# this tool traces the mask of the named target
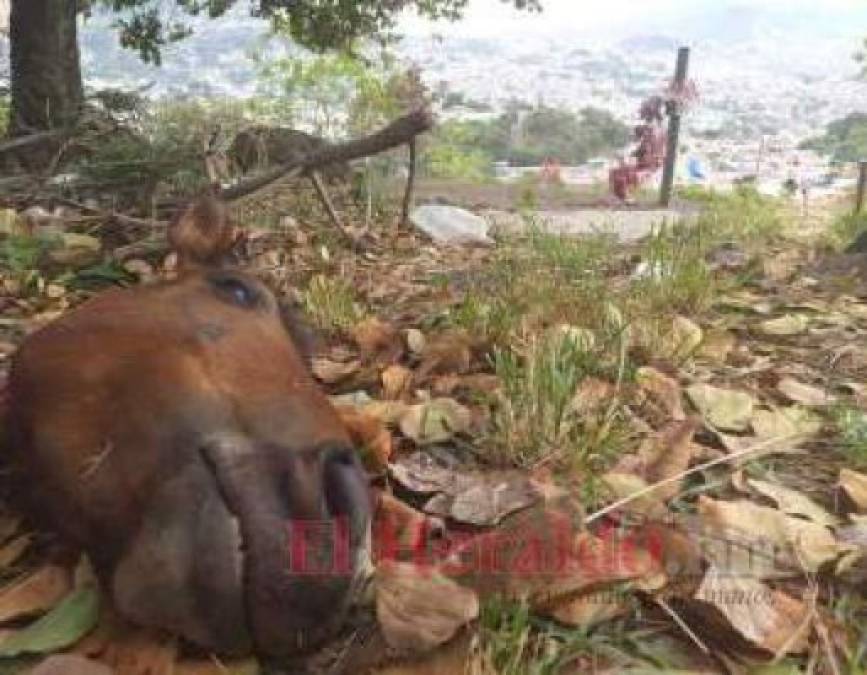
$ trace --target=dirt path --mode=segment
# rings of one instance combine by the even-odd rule
[[[647,235],[664,223],[673,223],[693,215],[674,209],[643,209],[626,210],[576,209],[565,211],[541,211],[529,219],[517,213],[493,210],[480,213],[491,222],[495,230],[508,233],[519,234],[534,226],[552,234],[576,236],[598,233],[607,233],[615,235],[623,242],[635,241]]]

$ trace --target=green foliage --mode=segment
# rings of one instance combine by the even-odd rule
[[[528,110],[514,103],[507,112],[492,120],[457,120],[444,123],[434,134],[425,158],[426,170],[436,177],[457,177],[454,167],[475,167],[495,161],[506,161],[519,165],[539,165],[547,158],[554,158],[564,164],[580,164],[595,155],[604,154],[623,147],[629,139],[629,129],[613,117],[609,112],[588,107],[577,113],[568,110],[541,106]],[[442,157],[447,157],[450,161],[444,162]]]
[[[58,651],[75,643],[94,628],[99,618],[100,599],[98,590],[92,586],[88,585],[72,591],[56,606],[40,618],[11,636],[0,645],[0,657],[5,659],[23,654],[44,654]]]
[[[166,100],[142,113],[137,130],[122,130],[94,148],[93,152],[83,160],[78,168],[84,174],[102,183],[137,187],[145,197],[150,195],[159,183],[164,183],[172,190],[188,193],[202,187],[206,181],[203,158],[203,140],[209,138],[217,126],[228,139],[246,126],[251,112],[256,112],[261,102],[203,101],[199,100],[175,101]]]
[[[607,302],[602,305],[604,320],[596,331],[574,326],[555,328],[528,337],[521,348],[495,349],[493,359],[496,373],[503,385],[502,398],[493,414],[492,445],[502,458],[513,464],[533,466],[540,461],[551,462],[584,472],[587,483],[593,482],[593,477],[602,474],[612,458],[621,451],[624,437],[616,398],[603,401],[598,409],[577,411],[574,401],[579,388],[588,377],[600,377],[619,382],[625,377],[628,331],[617,308]],[[584,496],[593,496],[593,489],[587,489]]]
[[[0,248],[0,267],[16,275],[26,274],[37,268],[39,261],[45,252],[50,249],[55,242],[49,239],[20,235],[13,235],[4,239]]]
[[[529,112],[522,120],[515,112],[507,113],[505,122],[517,130],[518,140],[507,151],[506,159],[518,165],[538,165],[550,156],[566,164],[581,164],[595,155],[624,146],[630,138],[629,128],[617,120],[607,111],[591,108],[584,108],[577,115],[570,111],[541,106]]]
[[[867,158],[867,113],[853,112],[846,116],[832,122],[828,126],[824,135],[806,141],[800,146],[804,149],[813,150],[819,153],[831,156],[835,162],[852,162]]]
[[[252,56],[259,63],[260,79],[260,92],[272,118],[292,126],[310,127],[317,135],[334,138],[368,133],[396,116],[424,97],[424,89],[416,70],[400,71],[390,53],[382,50],[373,59],[346,53],[319,55],[306,54],[267,60],[257,53]]]
[[[839,216],[833,221],[829,233],[832,245],[836,248],[842,249],[852,243],[856,238],[867,230],[867,212],[859,213],[846,213]]]
[[[441,124],[433,133],[433,138],[428,143],[422,158],[423,169],[427,175],[435,178],[481,180],[491,176],[493,158],[488,149],[479,146],[478,140],[485,127],[485,123],[462,121],[454,121]]]
[[[526,603],[494,598],[483,605],[480,613],[479,650],[484,672],[493,672],[502,675],[556,675],[560,673],[589,672],[622,672],[626,673],[685,672],[676,667],[685,659],[678,656],[680,650],[663,636],[654,633],[652,642],[648,638],[652,632],[631,627],[625,621],[609,621],[595,628],[566,627],[534,615]],[[613,588],[608,591],[613,597],[619,594],[628,599],[627,592]]]
[[[387,40],[392,37],[398,16],[405,10],[414,9],[423,17],[459,19],[469,0],[335,0],[255,0],[249,4],[252,14],[271,19],[276,29],[286,32],[297,43],[316,51],[332,49],[350,50],[356,40],[364,38]],[[213,18],[221,16],[231,7],[237,4],[239,0],[175,0],[174,6],[161,0],[95,0],[99,4],[121,14],[116,22],[122,45],[136,51],[147,62],[159,64],[162,48],[189,35],[191,30],[183,16],[206,15]],[[521,9],[535,10],[540,8],[537,0],[502,0]]]
[[[782,232],[784,223],[780,202],[776,199],[762,195],[755,188],[748,186],[741,186],[729,193],[711,193],[705,203],[705,207],[698,219],[698,226],[704,238],[705,246],[710,247],[725,241],[740,241],[747,244],[763,241],[778,235]]]
[[[326,330],[347,330],[361,319],[362,314],[356,303],[352,288],[342,280],[322,275],[316,275],[311,281],[303,296],[303,301],[306,312],[316,327]]]
[[[10,117],[10,99],[7,95],[0,97],[0,135],[4,136],[6,135]]]
[[[850,406],[840,406],[832,411],[832,418],[838,432],[839,448],[848,461],[857,468],[867,468],[867,414],[860,409]]]
[[[704,259],[708,246],[703,228],[699,226],[663,223],[645,241],[642,247],[641,256],[646,271],[631,283],[631,293],[644,314],[653,315],[657,313],[676,312],[689,314],[703,311],[708,307],[713,297],[714,285],[710,271]]]

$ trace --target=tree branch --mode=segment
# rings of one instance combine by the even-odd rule
[[[221,197],[227,201],[235,200],[255,192],[288,175],[297,175],[319,169],[327,165],[344,162],[377,154],[407,143],[433,126],[433,116],[428,109],[420,109],[399,118],[372,135],[344,143],[326,146],[311,153],[299,160],[276,167],[262,174],[243,181],[222,191]]]

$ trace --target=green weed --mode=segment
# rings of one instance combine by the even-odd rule
[[[832,412],[832,419],[839,434],[839,449],[852,464],[859,467],[867,467],[867,414],[860,409],[845,405],[835,408]]]
[[[828,238],[829,242],[834,249],[841,250],[851,244],[856,238],[867,230],[867,212],[860,213],[848,213],[838,216],[833,222],[828,233]]]
[[[587,411],[576,409],[575,398],[580,386],[588,377],[604,377],[618,382],[625,374],[627,332],[622,329],[618,331],[609,326],[607,330],[594,332],[575,328],[556,329],[529,337],[523,348],[495,349],[493,359],[494,370],[502,382],[501,398],[493,413],[492,443],[498,460],[525,466],[532,466],[542,462],[580,469],[591,476],[609,460],[620,451],[623,435],[618,433],[619,409],[616,397],[607,393]]]
[[[651,649],[653,643],[647,640],[648,631],[630,627],[624,622],[614,621],[595,628],[569,628],[533,615],[525,603],[495,599],[483,604],[479,625],[479,650],[486,672],[495,672],[501,675],[554,675],[566,672],[593,672],[599,671],[617,672],[622,669],[643,668],[648,671],[676,667],[677,656],[675,650],[671,649],[672,654],[666,653],[667,643],[660,649]]]
[[[326,330],[347,330],[362,318],[362,313],[356,302],[352,288],[343,280],[322,275],[316,275],[310,282],[309,286],[303,294],[303,303],[308,315],[317,327]]]

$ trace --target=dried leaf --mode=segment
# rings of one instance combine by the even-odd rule
[[[692,458],[693,447],[692,439],[699,426],[697,418],[680,422],[674,422],[644,443],[638,453],[645,467],[644,478],[650,485],[677,476],[687,469]],[[671,482],[657,487],[652,493],[657,499],[668,500],[680,492],[681,486],[677,483]]]
[[[398,365],[392,365],[384,370],[381,375],[383,387],[383,396],[385,399],[394,400],[400,399],[408,389],[412,380],[412,372],[404,366]]]
[[[13,539],[7,542],[0,547],[0,568],[7,568],[15,564],[27,550],[32,542],[32,534],[24,534]]]
[[[457,434],[465,432],[469,429],[472,418],[469,410],[453,399],[445,398],[438,398],[428,402],[411,406],[399,420],[399,428],[404,435],[420,445],[440,443],[448,440]]]
[[[370,317],[355,325],[351,331],[351,335],[363,355],[368,356],[372,355],[379,351],[387,349],[393,346],[397,337],[397,333],[394,327],[374,317]]]
[[[568,552],[568,557],[554,565],[541,563],[542,568],[530,574],[511,574],[507,582],[511,597],[529,598],[534,608],[554,607],[563,600],[573,598],[578,594],[592,590],[597,591],[621,587],[624,582],[629,582],[632,587],[649,592],[663,588],[668,581],[659,556],[643,547],[644,541],[639,533],[634,535],[617,533],[612,530],[602,537],[596,536],[588,532],[580,532],[575,535],[571,547],[563,551],[563,541],[559,542],[560,556]],[[532,533],[525,533],[524,540],[531,538]],[[505,569],[513,569],[507,565]]]
[[[780,510],[789,515],[802,516],[820,525],[831,528],[838,524],[839,520],[806,496],[792,489],[761,480],[748,479],[747,483],[752,489],[775,502]]]
[[[624,597],[619,599],[613,592],[602,592],[580,597],[556,605],[544,613],[565,625],[582,628],[588,628],[612,620],[629,612],[630,606]]]
[[[426,339],[424,333],[420,330],[412,328],[407,330],[405,336],[408,349],[417,356],[420,356],[424,351],[426,344]]]
[[[643,477],[635,473],[616,469],[601,476],[603,481],[615,500],[628,498],[646,489],[649,485]],[[630,510],[639,512],[651,518],[655,516],[662,517],[668,515],[668,509],[658,497],[652,492],[648,492],[630,502]]]
[[[867,512],[867,475],[844,468],[840,470],[839,479],[839,484],[855,505],[858,511],[862,513]]]
[[[790,443],[800,442],[820,431],[823,422],[818,416],[805,408],[796,406],[786,408],[755,409],[751,423],[754,431],[760,440],[788,437]]]
[[[469,368],[472,355],[471,347],[472,341],[467,332],[462,330],[450,330],[428,340],[422,355],[422,361],[417,371],[417,378],[422,379],[430,375],[438,374],[465,373]]]
[[[47,565],[34,572],[24,575],[0,590],[0,623],[45,612],[59,603],[72,590],[72,579],[68,570],[54,565]]]
[[[703,341],[703,333],[702,328],[688,318],[683,316],[676,316],[673,321],[672,328],[672,337],[673,343],[671,351],[671,356],[677,359],[681,359],[689,357],[696,351]]]
[[[0,542],[4,542],[18,532],[22,522],[21,516],[8,513],[3,513],[0,517]],[[0,397],[2,397],[2,389],[0,389]]]
[[[108,643],[105,652],[100,659],[109,664],[118,675],[174,675],[178,651],[177,640],[173,637],[161,634],[152,630],[123,625]]]
[[[384,424],[390,426],[399,424],[400,420],[409,412],[410,406],[406,403],[394,401],[371,401],[360,407],[361,411],[380,420]]]
[[[97,661],[73,654],[61,654],[48,657],[32,670],[28,675],[116,675],[114,670],[104,664]]]
[[[187,659],[176,662],[171,675],[259,675],[262,671],[257,660],[253,658],[225,660],[213,656],[209,659],[197,660]]]
[[[764,335],[781,337],[798,335],[804,333],[807,329],[809,325],[809,320],[804,314],[787,314],[780,317],[762,322],[758,326],[759,332]]]
[[[833,396],[827,392],[819,388],[804,384],[790,377],[785,377],[778,382],[777,387],[779,392],[792,402],[810,407],[820,407],[832,404],[835,400]]]
[[[317,379],[325,384],[334,384],[344,380],[359,371],[361,365],[359,361],[355,360],[344,363],[335,361],[325,358],[313,358],[311,364],[311,368],[314,375]]]
[[[685,392],[693,404],[703,417],[712,427],[726,431],[744,431],[748,428],[752,418],[754,402],[751,396],[744,392],[723,389],[704,383],[691,385]]]
[[[405,489],[420,495],[431,495],[424,507],[427,512],[475,525],[494,525],[506,516],[539,501],[548,488],[540,485],[523,471],[468,472],[454,466],[446,466],[427,454],[419,452],[407,458],[402,458],[387,467],[393,479]]]
[[[480,526],[495,526],[504,517],[518,510],[528,507],[539,500],[539,491],[530,480],[518,473],[507,478],[478,484],[455,495],[448,513],[455,521]]]
[[[441,519],[430,516],[413,508],[404,502],[387,493],[380,491],[376,491],[376,526],[373,533],[379,536],[392,538],[388,541],[376,541],[374,549],[388,555],[392,554],[389,549],[396,541],[407,550],[419,551],[431,535],[444,531],[444,525]]]
[[[636,380],[639,386],[648,392],[660,402],[674,421],[682,421],[686,419],[682,403],[682,393],[680,384],[674,379],[651,367],[641,367],[636,374]]]
[[[370,470],[376,473],[383,471],[387,465],[392,453],[392,436],[381,419],[371,414],[365,409],[358,409],[347,407],[338,407],[337,410],[354,444],[360,451],[365,466]]]
[[[376,573],[376,608],[377,618],[386,641],[392,648],[410,652],[426,652],[443,644],[452,638],[460,628],[476,618],[479,611],[478,598],[472,590],[463,587],[429,568],[422,568],[406,563],[387,563],[379,566]]]
[[[617,392],[616,386],[607,381],[593,377],[587,377],[580,383],[570,404],[573,411],[581,417],[589,417],[597,414],[605,409]]]
[[[716,608],[739,634],[753,644],[775,654],[800,653],[805,650],[812,622],[811,613],[804,603],[785,594],[771,589],[756,579],[740,575],[732,575],[711,566],[708,570],[695,598]]]
[[[734,334],[727,330],[709,330],[705,334],[703,341],[698,351],[698,355],[710,361],[721,364],[725,363],[729,355],[734,349],[737,344],[737,340]]]
[[[399,664],[389,665],[383,668],[372,671],[370,675],[498,675],[498,673],[483,660],[479,649],[476,648],[476,641],[472,635],[464,634],[432,652],[410,660],[402,659]]]
[[[777,571],[781,571],[779,564],[790,567],[785,573],[802,570],[815,573],[821,565],[851,550],[851,546],[838,542],[827,528],[810,521],[790,516],[776,509],[757,505],[749,501],[724,502],[701,496],[698,501],[698,511],[706,525],[720,532],[719,547],[709,546],[708,551],[712,561],[730,571],[753,575],[759,578],[773,575]]]

